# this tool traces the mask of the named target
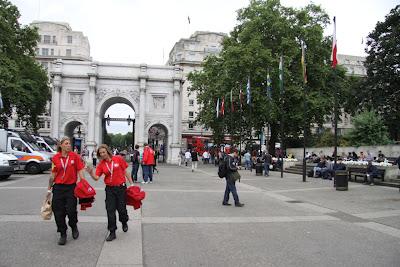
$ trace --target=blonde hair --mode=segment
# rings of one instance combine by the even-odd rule
[[[97,157],[100,158],[100,152],[99,154],[100,149],[106,149],[107,154],[108,154],[111,158],[113,154],[110,147],[109,146],[105,144],[102,144],[98,147],[97,152]]]
[[[58,142],[57,147],[57,152],[61,152],[62,149],[61,146],[65,141],[69,141],[70,143],[70,138],[65,136]]]

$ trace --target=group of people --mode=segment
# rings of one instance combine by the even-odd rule
[[[106,241],[113,241],[116,237],[117,224],[116,221],[116,212],[118,211],[119,218],[124,232],[128,231],[128,223],[129,218],[127,212],[125,195],[127,187],[127,180],[131,186],[137,179],[137,171],[139,162],[141,161],[145,179],[152,181],[152,173],[151,169],[154,164],[154,152],[146,143],[142,156],[142,160],[139,161],[140,153],[136,155],[136,160],[133,164],[133,170],[131,175],[127,170],[128,164],[120,155],[113,155],[113,151],[105,144],[100,145],[97,149],[95,157],[101,159],[97,167],[86,166],[80,155],[72,151],[71,142],[68,137],[63,137],[60,142],[57,150],[57,154],[52,158],[52,170],[48,185],[48,189],[46,198],[51,200],[55,220],[60,237],[58,241],[58,245],[65,245],[67,241],[67,229],[66,218],[68,215],[68,224],[72,231],[72,239],[78,239],[79,235],[77,209],[77,199],[74,194],[74,190],[78,181],[85,179],[84,173],[85,171],[96,181],[103,178],[106,186],[105,190],[106,196],[105,200],[108,223],[107,227],[109,231]],[[134,150],[138,152],[138,145]]]

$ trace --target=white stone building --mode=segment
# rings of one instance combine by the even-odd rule
[[[200,125],[194,125],[194,121],[198,112],[199,107],[196,101],[196,94],[192,92],[189,96],[187,88],[190,87],[190,83],[186,78],[189,73],[196,70],[201,70],[203,61],[208,55],[218,55],[222,48],[222,41],[226,34],[224,33],[197,31],[188,38],[183,38],[176,42],[169,54],[169,59],[167,63],[169,65],[179,64],[183,68],[183,72],[186,81],[183,83],[182,94],[182,146],[186,147],[187,143],[192,143],[194,137],[210,137],[212,133]]]
[[[88,39],[82,32],[72,30],[68,23],[43,21],[35,21],[30,24],[31,27],[37,27],[40,39],[35,50],[36,58],[41,64],[46,69],[50,72],[52,69],[53,62],[57,59],[65,59],[83,61],[91,60],[90,53],[90,47]],[[50,104],[48,102],[45,113],[39,116],[39,134],[44,135],[50,135],[51,122],[50,113]],[[26,122],[19,120],[15,111],[9,121],[9,129],[23,130]]]

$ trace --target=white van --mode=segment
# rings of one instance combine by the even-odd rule
[[[6,179],[10,177],[14,172],[15,171],[19,170],[19,166],[18,159],[14,156],[12,154],[4,153],[0,153],[0,180]]]
[[[36,174],[51,169],[51,162],[49,157],[45,154],[38,151],[37,150],[41,150],[36,146],[36,150],[23,140],[20,137],[18,133],[10,131],[4,129],[0,129],[0,150],[11,153],[18,158],[19,164],[19,170],[24,170],[31,174]]]

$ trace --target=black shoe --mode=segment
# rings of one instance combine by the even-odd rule
[[[228,203],[223,202],[222,205],[227,206],[232,206],[230,205],[232,204]]]
[[[128,231],[128,227],[127,223],[126,223],[122,224],[122,226],[123,232],[127,232]]]
[[[242,203],[238,203],[234,205],[237,207],[243,207],[245,205]]]
[[[109,242],[117,238],[116,237],[115,231],[112,232],[111,231],[106,239],[107,242]]]
[[[79,235],[78,227],[76,226],[72,228],[72,235],[73,239],[78,239]]]
[[[64,233],[63,235],[62,233],[58,242],[58,245],[65,245],[67,241],[67,235]]]

